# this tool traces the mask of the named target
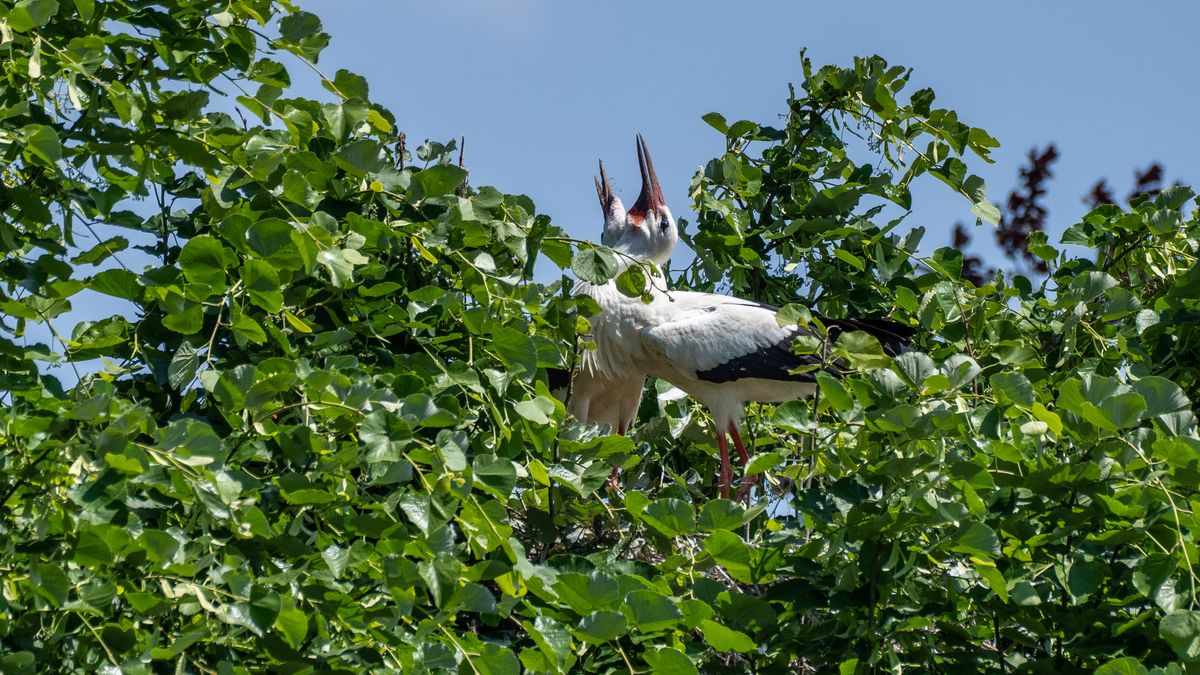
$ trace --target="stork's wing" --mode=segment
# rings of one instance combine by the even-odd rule
[[[760,378],[778,380],[801,380],[805,377],[789,375],[789,371],[811,362],[811,358],[792,354],[791,343],[800,330],[795,326],[780,327],[775,319],[776,311],[770,306],[721,295],[682,292],[656,298],[650,307],[654,320],[642,330],[643,344],[650,359],[664,363],[686,376],[713,382],[721,382],[745,378]]]
[[[815,327],[779,326],[776,319],[777,309],[771,306],[721,295],[698,293],[675,293],[673,303],[664,298],[656,298],[653,304],[663,303],[663,307],[655,313],[659,319],[642,331],[645,346],[652,358],[662,359],[684,374],[705,381],[717,383],[749,378],[783,381],[812,382],[812,370],[798,373],[791,372],[806,366],[821,366],[824,361],[823,354],[795,354],[791,348],[796,337],[807,334],[821,336]],[[890,355],[907,351],[907,342],[915,332],[910,328],[890,321],[877,319],[820,319],[827,331],[826,345],[831,345],[842,332],[862,330],[876,336]]]

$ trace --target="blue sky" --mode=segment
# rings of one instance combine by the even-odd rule
[[[530,195],[544,213],[575,236],[598,239],[600,219],[591,178],[602,156],[619,191],[631,200],[639,190],[633,135],[644,133],[674,213],[687,217],[687,185],[698,166],[723,150],[722,139],[699,118],[710,111],[772,124],[784,107],[788,83],[801,81],[798,52],[806,47],[815,64],[849,64],[853,56],[874,53],[915,70],[910,91],[929,85],[938,93],[937,104],[956,110],[966,123],[986,129],[1001,141],[994,165],[973,164],[997,202],[1015,185],[1020,161],[1032,146],[1055,142],[1061,152],[1047,202],[1058,232],[1085,212],[1081,199],[1098,177],[1106,177],[1122,196],[1129,190],[1133,169],[1162,161],[1169,180],[1197,181],[1196,158],[1200,154],[1199,95],[1192,75],[1200,53],[1194,30],[1200,23],[1200,5],[1184,2],[828,2],[567,2],[547,0],[455,0],[382,2],[309,0],[302,7],[321,15],[333,41],[319,63],[327,73],[344,67],[367,77],[375,100],[389,107],[411,139],[467,137],[467,164],[474,182]],[[954,221],[974,222],[966,203],[931,178],[916,194],[910,224],[928,227],[924,248],[947,244]],[[993,252],[990,226],[975,231],[981,252]]]

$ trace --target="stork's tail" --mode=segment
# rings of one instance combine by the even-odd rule
[[[569,370],[561,368],[546,368],[547,384],[552,394],[559,400],[565,402],[571,378],[571,374]]]
[[[916,334],[915,328],[886,319],[826,319],[821,320],[826,324],[827,328],[836,327],[843,331],[863,331],[875,337],[880,343],[885,353],[890,356],[912,351],[911,340]]]

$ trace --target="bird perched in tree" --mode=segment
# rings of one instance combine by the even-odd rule
[[[611,281],[605,284],[580,284],[577,292],[589,294],[602,309],[590,319],[596,349],[585,353],[580,373],[596,381],[637,382],[648,376],[666,380],[704,403],[713,414],[721,463],[719,482],[722,497],[729,497],[732,475],[727,436],[731,438],[744,467],[749,458],[737,426],[746,401],[779,403],[811,395],[817,388],[811,371],[796,372],[804,367],[826,367],[826,353],[796,354],[791,347],[796,337],[817,336],[828,348],[840,333],[861,330],[876,336],[890,355],[904,351],[913,329],[887,320],[822,319],[810,326],[779,325],[776,307],[712,293],[669,291],[651,284],[652,302],[624,296]],[[651,162],[639,135],[639,160],[642,168],[643,192],[624,218],[624,231],[613,247],[620,255],[622,269],[641,262],[663,263],[676,244],[678,234],[675,221],[665,201]],[[583,416],[592,414],[588,403],[582,405]]]
[[[618,434],[625,434],[635,419],[644,388],[645,374],[624,368],[616,369],[608,367],[614,358],[607,350],[620,348],[619,344],[607,341],[602,345],[597,343],[597,349],[584,351],[572,382],[568,411],[582,422],[607,424]],[[645,142],[639,134],[637,141],[637,151],[642,180],[642,189],[636,202],[627,213],[621,200],[614,192],[605,171],[603,161],[599,163],[600,177],[595,180],[596,190],[605,217],[601,241],[608,246],[615,246],[632,229],[644,227],[652,204],[662,204],[662,192]],[[675,245],[677,234],[674,221],[668,211],[655,213],[660,231],[668,220],[670,236],[653,256],[645,258],[660,264],[665,262]],[[595,296],[595,286],[582,283],[577,292]]]

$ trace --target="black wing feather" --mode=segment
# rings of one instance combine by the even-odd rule
[[[814,382],[811,372],[796,374],[789,372],[805,365],[821,364],[821,359],[816,355],[799,355],[792,352],[792,344],[796,337],[811,332],[797,327],[784,339],[774,344],[763,347],[725,362],[712,368],[696,373],[700,380],[716,383],[722,383],[747,378],[755,378],[771,380],[809,382]]]
[[[563,390],[564,392],[570,383],[571,378],[571,374],[569,370],[561,368],[552,368],[546,368],[546,370],[549,388],[552,392],[556,390]]]
[[[792,351],[793,340],[802,335],[814,335],[815,331],[797,326],[784,340],[732,359],[712,368],[696,373],[701,380],[716,383],[721,383],[747,378],[753,378],[782,381],[814,382],[813,370],[797,373],[791,372],[804,366],[821,365],[826,361],[820,354],[797,354]],[[911,327],[884,319],[833,319],[815,316],[827,328],[826,349],[835,342],[842,332],[863,331],[877,338],[886,354],[893,356],[910,351],[910,341],[917,331]],[[776,309],[768,305],[756,303],[765,308]]]

